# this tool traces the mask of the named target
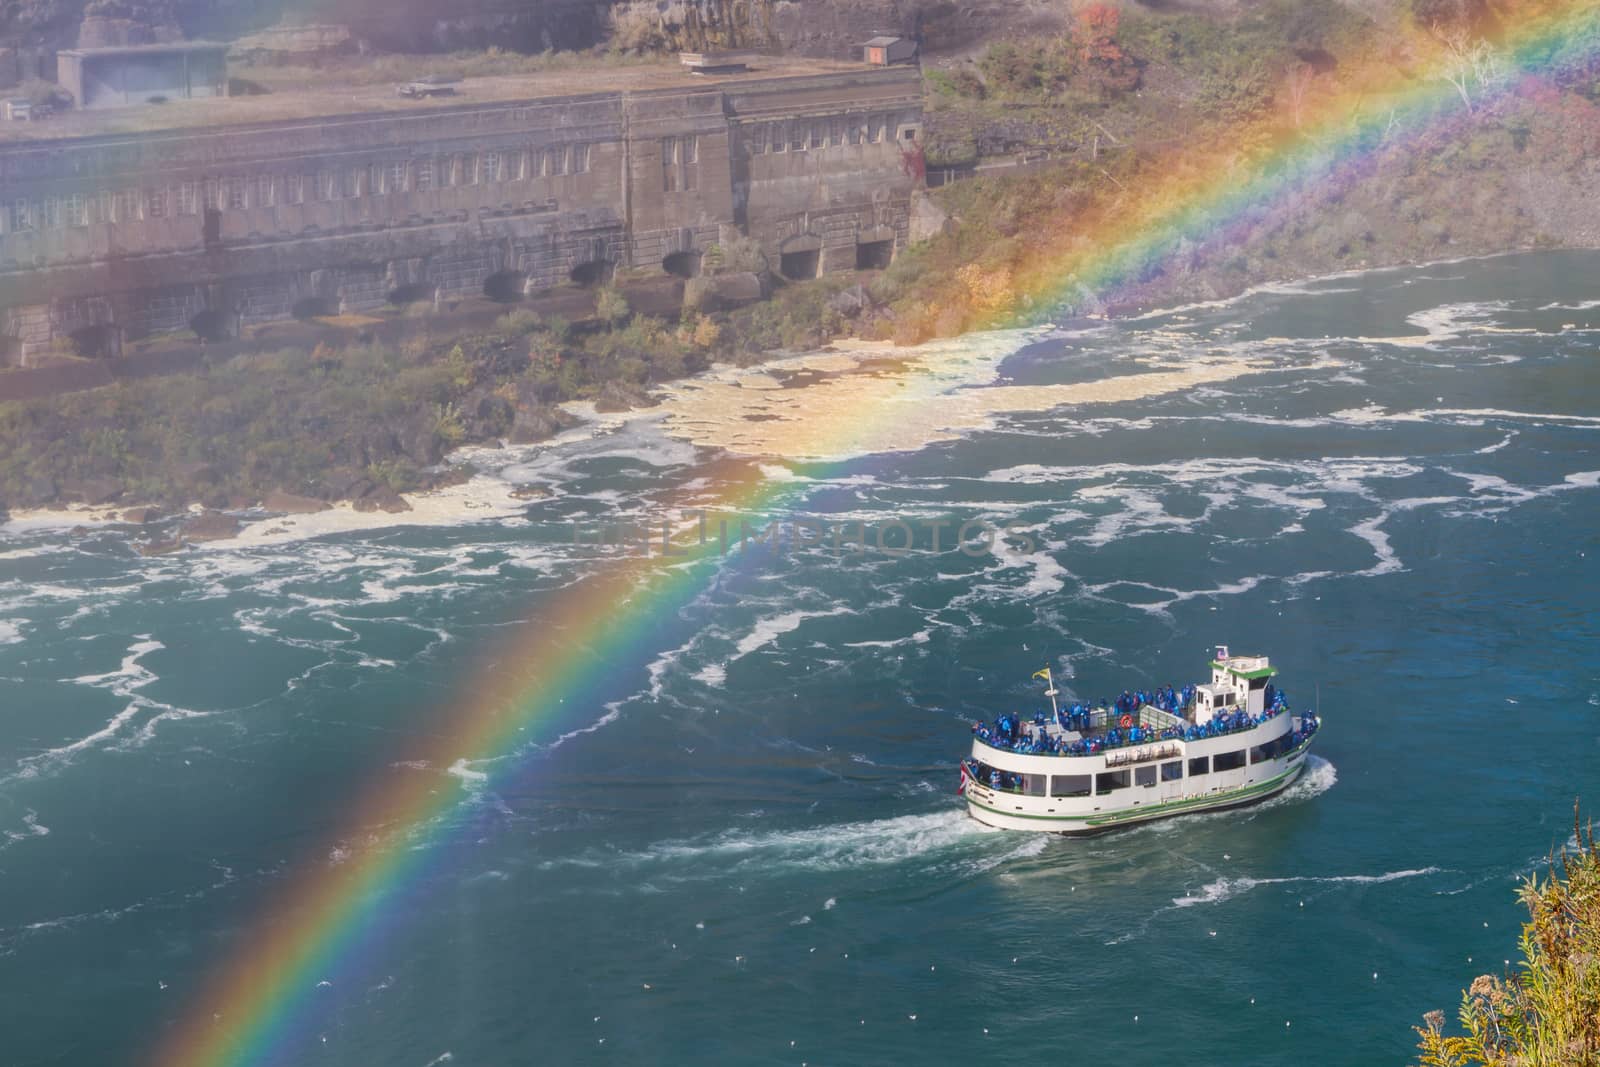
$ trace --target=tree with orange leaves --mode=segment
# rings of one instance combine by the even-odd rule
[[[1139,63],[1116,41],[1120,23],[1120,10],[1110,3],[1093,2],[1078,9],[1073,28],[1073,38],[1078,47],[1079,57],[1090,77],[1103,89],[1120,92],[1135,89],[1140,79]]]

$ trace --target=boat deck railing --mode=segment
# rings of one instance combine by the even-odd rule
[[[1104,708],[1092,709],[1088,714],[1086,730],[1069,730],[1052,721],[1019,724],[1016,742],[1010,742],[1000,731],[981,724],[974,727],[974,741],[998,752],[1023,755],[1070,756],[1094,756],[1117,750],[1169,741],[1194,741],[1246,732],[1289,712],[1287,705],[1279,704],[1257,715],[1251,715],[1236,707],[1220,711],[1207,724],[1198,725],[1181,716],[1147,705],[1139,709],[1138,717]]]
[[[1028,775],[987,767],[974,757],[961,760],[974,782],[993,791],[1020,796],[1039,796],[1043,794],[1026,790],[1023,783]],[[1114,751],[1107,754],[1107,768],[1181,756],[1182,748],[1174,742],[1160,742],[1131,751]],[[1316,715],[1307,713],[1284,739],[1288,747],[1279,755],[1291,757],[1305,748],[1320,727],[1320,721]],[[990,781],[987,772],[995,771],[998,782]],[[995,751],[1010,752],[1015,751],[996,747]],[[1123,757],[1115,763],[1111,762],[1118,756]],[[1077,755],[1074,753],[1058,753],[1062,755]]]

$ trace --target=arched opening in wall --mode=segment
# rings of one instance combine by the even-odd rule
[[[820,249],[802,249],[800,250],[783,252],[780,256],[780,273],[789,280],[808,280],[817,278],[820,264]]]
[[[304,298],[296,302],[291,309],[292,317],[300,321],[308,321],[322,317],[332,317],[338,314],[337,304],[329,298],[312,296]]]
[[[700,252],[692,250],[670,253],[662,260],[662,268],[667,274],[686,279],[697,277],[701,273],[702,256]]]
[[[423,301],[430,301],[434,299],[435,287],[427,284],[413,284],[400,286],[388,292],[387,300],[391,305],[402,306]]]
[[[81,328],[69,334],[69,341],[74,353],[80,357],[90,359],[107,359],[117,355],[117,329],[113,324],[100,323]]]
[[[606,284],[612,279],[616,266],[608,260],[591,260],[577,265],[570,270],[569,277],[572,283],[582,288],[588,288]]]
[[[208,309],[199,313],[190,320],[189,326],[201,342],[220,342],[229,338],[228,317],[219,311]]]
[[[893,240],[879,240],[859,243],[856,247],[856,261],[855,266],[857,270],[883,270],[890,266],[893,256]]]
[[[515,303],[522,300],[527,279],[525,274],[515,271],[500,271],[489,276],[485,281],[483,291],[485,297],[492,301],[500,303]]]
[[[0,367],[20,366],[23,358],[23,350],[21,341],[17,338],[0,335]]]

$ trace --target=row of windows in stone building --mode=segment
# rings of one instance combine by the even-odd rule
[[[0,212],[0,232],[13,233],[114,222],[131,222],[197,215],[203,210],[233,211],[415,192],[588,173],[591,144],[575,144],[531,149],[455,154],[325,170],[312,174],[243,176],[180,182],[167,186],[9,201]]]
[[[695,189],[695,171],[688,166],[698,162],[698,139],[695,134],[665,137],[662,142],[663,191],[689,191]]]
[[[814,150],[847,145],[874,144],[894,140],[897,124],[896,116],[891,114],[869,114],[810,119],[795,119],[748,125],[744,128],[744,142],[747,154],[753,155]]]

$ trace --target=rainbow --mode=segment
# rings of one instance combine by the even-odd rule
[[[1005,270],[963,272],[972,326],[1015,323],[1020,308],[1047,309],[1079,301],[1084,293],[1109,296],[1187,244],[1221,240],[1296,189],[1348,175],[1376,146],[1460,120],[1455,88],[1437,76],[1449,60],[1438,43],[1415,33],[1405,43],[1424,59],[1420,76],[1401,77],[1390,62],[1372,61],[1309,109],[1292,128],[1282,116],[1241,127],[1224,145],[1172,154],[1148,181],[1100,211],[1063,221],[1054,235],[1065,250],[1040,252]],[[422,878],[451,831],[446,815],[460,797],[437,789],[433,776],[387,774],[358,796],[334,837],[313,851],[278,899],[249,927],[146,1060],[160,1067],[243,1067],[283,1061],[307,1035],[319,979],[338,974],[395,915],[395,901]],[[409,757],[439,768],[461,760],[502,760],[592,724],[591,696],[616,668],[649,653],[654,624],[670,617],[699,594],[716,545],[691,544],[667,567],[659,557],[630,556],[556,597],[537,621],[488,651],[483,688],[449,711],[448,727],[417,742]],[[1546,0],[1519,5],[1499,46],[1511,80],[1552,73],[1564,63],[1592,62],[1600,48],[1600,12],[1585,4]],[[759,515],[775,502],[783,488],[749,474],[721,502],[725,510]],[[369,842],[341,864],[326,863],[330,846],[354,837]],[[820,442],[826,453],[848,452],[849,441]]]

